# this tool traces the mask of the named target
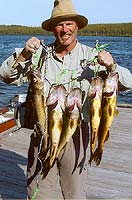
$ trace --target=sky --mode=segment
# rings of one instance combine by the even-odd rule
[[[41,26],[41,23],[45,20],[49,18],[50,18],[52,9],[53,7],[54,0],[21,0],[23,1],[15,0],[0,0],[0,25],[10,25],[15,24],[13,25],[35,26]],[[89,24],[106,23],[121,23],[132,22],[132,0],[90,0],[72,0],[72,1],[77,12],[79,14],[83,15],[88,18],[89,22]]]

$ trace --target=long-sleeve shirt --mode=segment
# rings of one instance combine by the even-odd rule
[[[88,61],[94,58],[98,54],[95,49],[92,48],[78,42],[73,50],[63,57],[61,60],[55,53],[53,44],[49,45],[46,55],[45,60],[41,69],[42,74],[42,78],[44,82],[44,96],[46,100],[50,88],[52,84],[63,84],[68,92],[73,87],[77,87],[81,88],[83,96],[82,106],[82,116],[85,121],[89,121],[89,104],[88,91],[91,79],[94,75],[95,67],[98,67],[99,74],[105,73],[106,69],[104,66],[92,66],[94,65],[87,66]],[[21,62],[16,65],[15,66],[15,62],[19,55],[22,49],[16,49],[13,55],[12,55],[4,61],[0,68],[0,77],[4,82],[9,83],[20,85],[28,80],[28,75],[30,72],[30,68],[37,65],[42,55],[42,45],[37,51],[37,54],[34,54],[31,59],[24,61],[26,62]],[[119,74],[119,90],[123,90],[132,89],[132,75],[128,69],[122,67],[117,64],[116,70]]]

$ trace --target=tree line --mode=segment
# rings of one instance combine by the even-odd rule
[[[130,36],[131,38],[132,34],[132,23],[116,23],[114,24],[93,24],[89,25],[86,27],[81,31],[80,30],[80,35],[84,35],[101,36]]]
[[[126,36],[131,37],[132,35],[132,23],[116,23],[112,24],[90,24],[88,25],[84,28],[80,30],[79,31],[79,35],[82,36]],[[8,34],[13,35],[52,35],[52,33],[44,30],[40,27],[33,27],[17,25],[0,25],[0,35],[4,35]]]

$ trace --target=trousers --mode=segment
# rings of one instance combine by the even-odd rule
[[[54,165],[50,170],[47,176],[43,179],[41,174],[39,174],[40,166],[38,163],[38,148],[40,140],[35,132],[31,135],[31,139],[28,154],[27,178],[27,191],[28,199],[46,200],[59,199],[86,199],[86,195],[85,186],[87,177],[88,169],[88,155],[89,131],[89,127],[87,122],[82,122],[80,127],[77,128],[75,133],[69,140],[64,148],[59,155],[58,159]],[[39,190],[36,189],[39,187]]]

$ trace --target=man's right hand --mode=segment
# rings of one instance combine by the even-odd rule
[[[25,47],[25,51],[31,55],[33,52],[34,54],[39,47],[40,45],[40,40],[39,39],[35,37],[32,37],[28,40],[27,41]]]
[[[27,60],[29,58],[30,58],[31,55],[36,52],[36,51],[39,47],[41,42],[38,38],[34,37],[32,37],[28,40],[27,41],[24,48],[16,60],[16,62],[14,64],[15,67],[19,62],[23,62]]]

